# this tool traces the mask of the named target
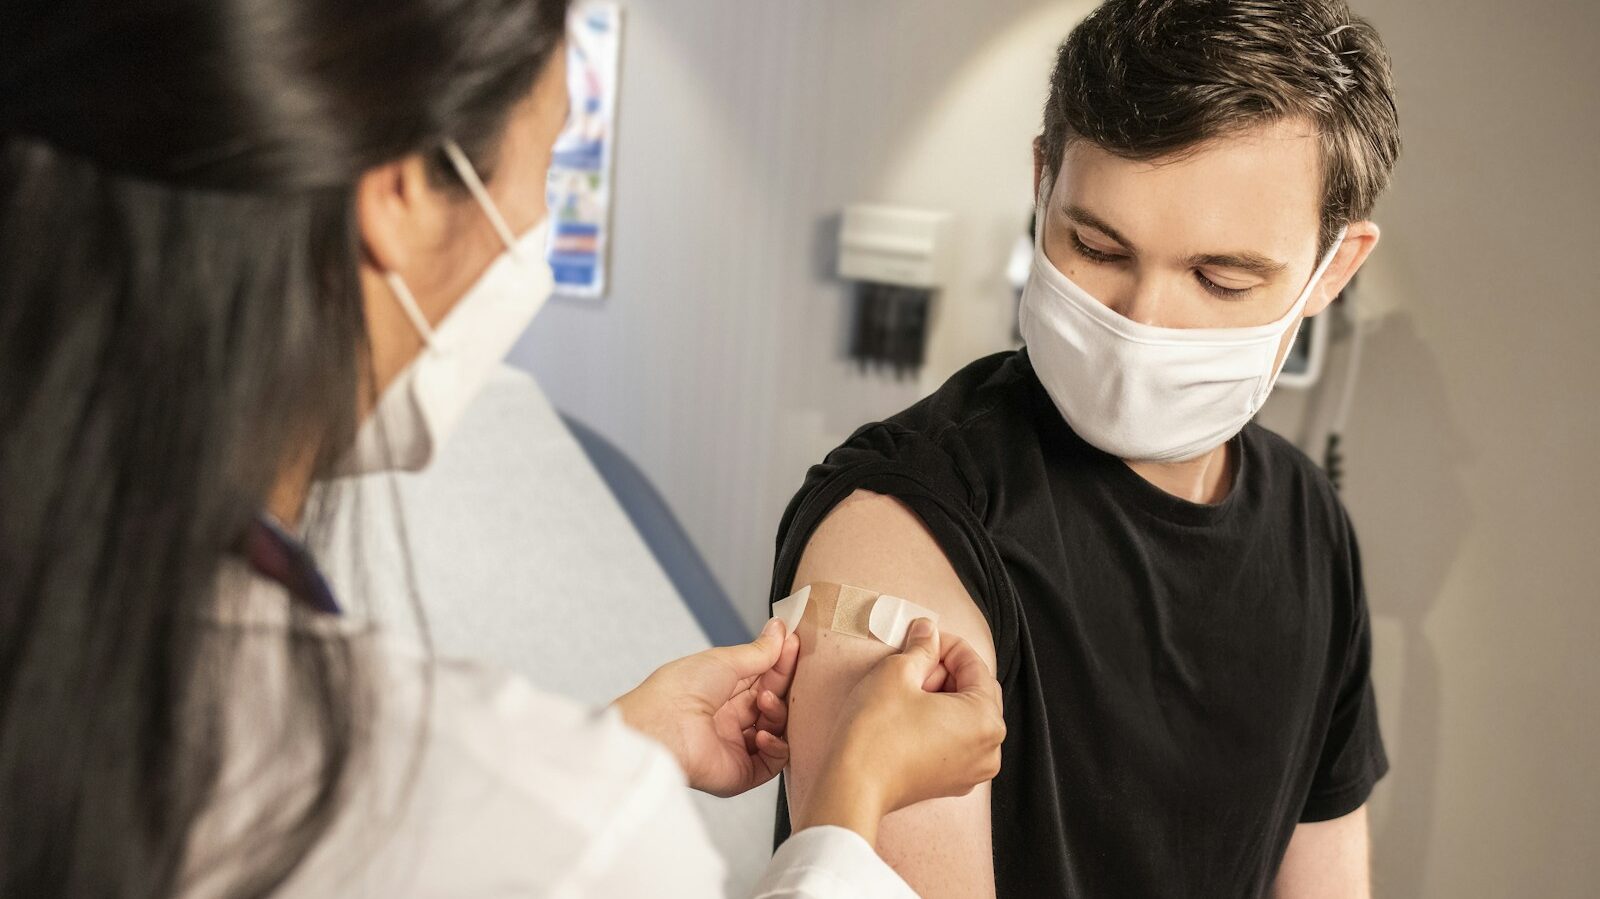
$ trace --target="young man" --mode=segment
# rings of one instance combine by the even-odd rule
[[[1027,349],[975,361],[927,399],[887,421],[866,426],[812,471],[781,522],[773,598],[812,582],[840,582],[909,598],[940,613],[942,628],[981,647],[1004,685],[1008,731],[1000,776],[966,797],[919,804],[883,821],[879,850],[926,896],[1363,896],[1368,893],[1366,799],[1386,767],[1369,676],[1369,626],[1357,547],[1349,519],[1325,477],[1289,443],[1249,422],[1267,396],[1302,319],[1325,310],[1379,242],[1370,213],[1392,170],[1399,144],[1388,59],[1376,34],[1340,0],[1109,0],[1073,31],[1061,48],[1034,160],[1041,235],[1020,315]],[[788,807],[806,803],[837,706],[887,645],[801,627],[803,650],[791,696]]]

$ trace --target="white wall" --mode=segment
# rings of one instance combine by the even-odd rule
[[[1595,286],[1600,204],[1598,6],[1579,2],[1355,0],[1382,31],[1396,59],[1406,151],[1391,194],[1378,211],[1385,234],[1366,283],[1393,311],[1371,338],[1349,441],[1347,497],[1363,541],[1376,633],[1376,676],[1394,770],[1374,800],[1376,878],[1382,897],[1594,896],[1600,823],[1600,667],[1591,645],[1600,632],[1596,569],[1600,483],[1591,454],[1599,443],[1600,293]],[[728,590],[755,621],[762,616],[776,520],[807,465],[860,422],[900,409],[964,361],[1007,343],[1010,311],[1000,268],[1028,205],[1029,154],[1052,48],[1086,5],[1025,0],[814,0],[785,4],[636,0],[628,4],[611,296],[597,306],[561,301],[546,310],[513,358],[534,369],[552,397],[622,445],[658,483]],[[842,360],[848,295],[829,275],[833,219],[846,203],[877,200],[954,210],[962,245],[958,279],[944,302],[922,384],[858,374]],[[1302,399],[1280,394],[1265,417],[1292,436],[1300,431]]]

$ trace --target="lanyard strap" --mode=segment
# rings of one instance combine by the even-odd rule
[[[290,535],[265,512],[252,521],[246,534],[244,548],[247,561],[256,573],[281,585],[296,599],[315,611],[335,615],[342,613],[327,582],[318,569],[308,550]]]

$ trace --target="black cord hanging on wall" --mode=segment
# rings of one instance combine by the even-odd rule
[[[929,325],[935,292],[929,289],[862,281],[857,283],[855,294],[855,321],[850,350],[851,357],[864,369],[888,367],[900,379],[919,371],[925,359]]]
[[[901,379],[917,374],[925,362],[933,317],[933,307],[942,287],[950,282],[951,244],[949,233],[952,216],[943,212],[892,206],[856,205],[846,208],[840,227],[838,274],[853,283],[853,303],[848,353],[862,370],[888,370]]]

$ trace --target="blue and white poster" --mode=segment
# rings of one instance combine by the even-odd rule
[[[573,6],[569,21],[567,76],[572,108],[571,119],[555,144],[547,190],[552,229],[548,257],[559,294],[596,299],[604,296],[608,237],[621,21],[620,4],[613,2],[584,2]]]

